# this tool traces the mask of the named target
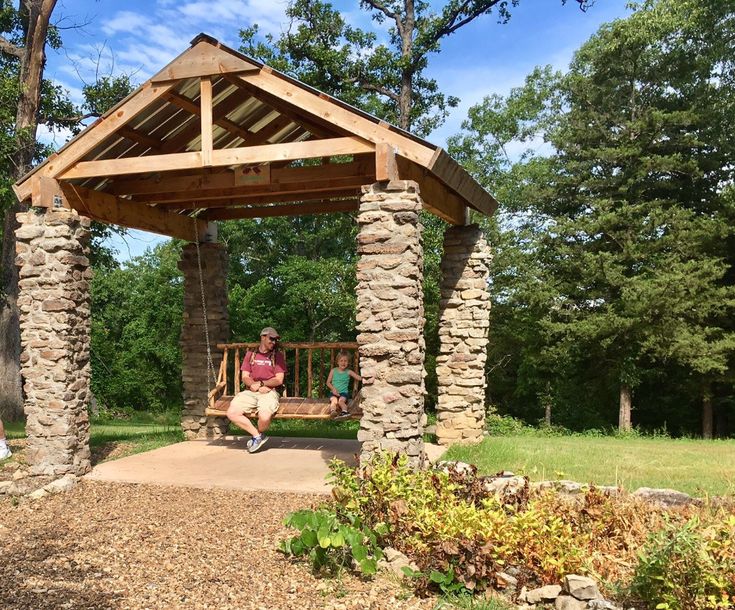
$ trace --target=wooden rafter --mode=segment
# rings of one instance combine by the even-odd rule
[[[167,84],[154,85],[149,82],[145,84],[122,104],[100,119],[81,136],[74,140],[48,159],[46,163],[35,170],[35,176],[57,177],[65,171],[72,165],[121,127],[126,124],[152,103],[166,94],[172,86],[171,82]],[[25,201],[31,194],[31,180],[26,180],[13,187],[19,201]]]
[[[401,155],[425,166],[430,162],[435,149],[415,141],[407,137],[384,128],[374,122],[331,101],[314,94],[307,90],[294,86],[284,79],[263,68],[260,72],[239,75],[232,78],[240,81],[254,94],[278,100],[282,108],[288,107],[292,112],[296,112],[303,117],[326,122],[334,128],[356,135],[374,143],[386,143],[394,146]]]
[[[349,135],[348,131],[336,127],[328,121],[323,120],[321,117],[308,117],[299,112],[288,104],[287,101],[281,99],[277,96],[271,95],[266,91],[261,90],[240,78],[236,75],[226,75],[225,79],[249,94],[263,101],[280,113],[288,118],[293,122],[301,125],[311,133],[318,137],[324,138],[333,137],[337,135]]]
[[[202,77],[200,83],[200,112],[202,165],[207,166],[212,166],[213,140],[213,134],[212,130],[213,126],[212,91],[212,82],[210,77]]]
[[[200,105],[194,101],[183,95],[176,92],[170,92],[167,96],[167,100],[193,115],[197,116],[201,115]],[[217,118],[214,123],[236,136],[246,139],[250,136],[249,132],[241,127],[237,123],[225,118]]]

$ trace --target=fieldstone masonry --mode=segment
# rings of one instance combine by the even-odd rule
[[[90,366],[90,305],[89,282],[91,276],[88,255],[90,221],[71,210],[34,208],[16,215],[19,225],[16,231],[16,264],[19,268],[19,305],[21,338],[21,372],[24,384],[27,445],[26,454],[31,475],[81,475],[91,470],[88,413]]]
[[[412,464],[419,465],[423,451],[423,431],[426,421],[424,410],[424,359],[425,355],[423,293],[423,254],[419,216],[422,205],[417,184],[411,181],[394,181],[364,186],[357,219],[360,229],[357,239],[359,260],[357,266],[357,323],[361,373],[364,378],[361,396],[363,413],[358,439],[362,442],[361,459],[369,459],[377,450],[399,451],[408,455]]]
[[[183,247],[179,268],[184,276],[184,308],[182,329],[180,342],[182,350],[182,373],[184,405],[181,421],[182,428],[187,439],[218,438],[226,434],[229,422],[226,418],[206,418],[205,413],[210,385],[215,383],[208,374],[207,354],[196,244],[191,243]],[[228,341],[230,333],[226,284],[227,266],[227,255],[224,245],[216,243],[202,243],[200,247],[203,280],[208,323],[208,330],[215,375],[219,370],[222,352],[216,348],[216,344]]]
[[[437,362],[438,394],[436,435],[440,444],[480,442],[484,428],[486,378],[485,374],[486,352],[488,338],[490,302],[488,288],[488,266],[491,256],[483,233],[477,225],[450,227],[444,237],[444,254],[441,265],[442,275],[439,336],[440,346]]]

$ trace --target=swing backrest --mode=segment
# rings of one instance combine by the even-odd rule
[[[359,372],[358,344],[354,342],[317,342],[313,343],[301,342],[279,344],[279,348],[284,354],[287,366],[283,396],[307,398],[327,398],[329,394],[326,385],[326,380],[330,370],[336,365],[337,354],[343,349],[353,353],[352,369]],[[260,343],[236,343],[218,344],[217,348],[222,351],[223,357],[218,378],[218,386],[222,387],[222,396],[233,396],[241,386],[242,375],[240,368],[249,351],[256,350]],[[358,393],[358,384],[352,383],[352,397]]]

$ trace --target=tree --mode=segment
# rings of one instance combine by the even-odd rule
[[[588,354],[619,388],[619,428],[630,429],[633,391],[651,367],[677,363],[704,381],[703,387],[726,372],[735,343],[735,337],[726,323],[735,304],[733,286],[724,282],[728,267],[723,246],[731,230],[722,185],[732,182],[731,148],[726,131],[720,126],[735,98],[731,78],[734,64],[726,42],[733,40],[732,16],[725,3],[713,1],[664,0],[646,2],[629,18],[605,26],[578,51],[561,88],[568,108],[549,137],[556,149],[556,180],[542,209],[552,220],[542,240],[544,267],[554,271],[549,281],[558,288],[554,306],[544,321],[545,330],[561,345]]]
[[[380,42],[377,33],[349,26],[331,3],[320,0],[291,0],[286,11],[290,21],[290,28],[277,40],[269,34],[263,42],[257,39],[258,26],[241,30],[242,50],[328,93],[333,94],[404,129],[422,135],[427,135],[444,122],[450,108],[455,107],[460,100],[440,92],[436,81],[424,75],[431,55],[440,52],[442,41],[483,15],[496,14],[500,23],[505,23],[511,18],[508,0],[449,0],[437,8],[422,0],[360,0],[360,7],[369,12],[377,26],[388,24],[388,41]],[[576,0],[582,10],[588,6],[588,0]],[[519,0],[510,2],[514,7]]]
[[[59,45],[56,31],[48,27],[57,0],[22,0],[17,11],[8,0],[3,0],[0,10],[0,59],[3,72],[3,83],[11,92],[5,89],[4,96],[17,98],[16,112],[13,123],[4,125],[4,139],[9,150],[10,167],[4,168],[7,195],[7,182],[13,182],[29,170],[37,152],[36,135],[43,83],[42,76],[45,63],[46,44]],[[6,205],[5,210],[1,262],[2,272],[0,314],[0,335],[5,338],[0,349],[0,412],[13,420],[22,414],[22,390],[19,371],[20,343],[17,306],[18,278],[14,263],[15,251],[15,214],[24,208],[18,203]],[[12,77],[13,72],[18,76],[16,81]]]

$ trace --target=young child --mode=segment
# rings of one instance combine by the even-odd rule
[[[346,351],[340,351],[337,355],[336,362],[338,366],[330,370],[326,384],[331,393],[330,402],[331,409],[336,413],[334,420],[348,419],[351,416],[347,409],[347,402],[350,398],[349,391],[350,376],[357,381],[361,381],[362,377],[348,368],[350,361],[350,353]]]

